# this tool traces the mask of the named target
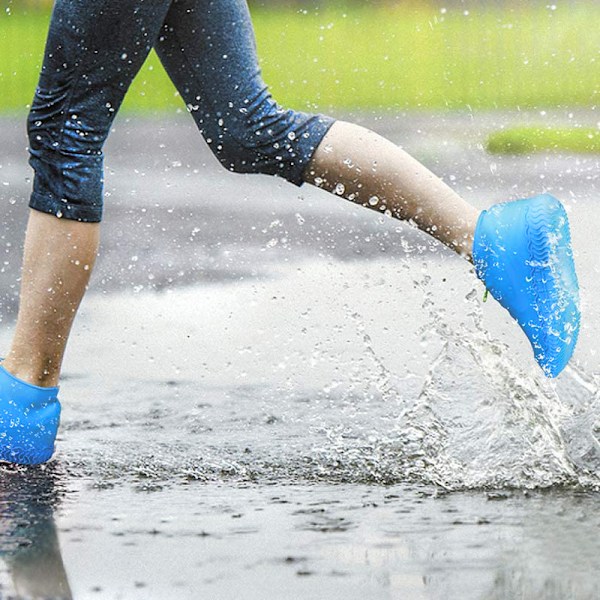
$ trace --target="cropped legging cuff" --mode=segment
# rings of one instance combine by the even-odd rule
[[[29,204],[30,208],[62,218],[84,222],[100,222],[103,214],[103,163],[102,156],[70,156],[60,152],[44,153],[38,151],[34,143],[30,143],[30,163],[35,173],[34,185]]]

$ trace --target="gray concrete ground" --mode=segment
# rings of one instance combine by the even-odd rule
[[[594,111],[577,114],[416,114],[353,117],[403,145],[479,207],[548,190],[563,199],[569,211],[582,292],[584,322],[573,366],[555,383],[539,374],[522,334],[496,304],[480,302],[483,291],[468,265],[409,227],[308,187],[298,189],[274,178],[228,175],[209,154],[187,118],[119,119],[107,148],[106,214],[100,260],[70,343],[61,390],[63,420],[56,460],[43,470],[1,471],[0,596],[80,598],[438,598],[597,598],[600,590],[597,502],[599,463],[600,382],[597,235],[600,226],[598,156],[543,155],[524,158],[487,156],[481,147],[487,131],[516,121],[597,123]],[[0,122],[0,190],[2,198],[0,348],[7,348],[16,306],[16,288],[29,182],[22,123],[5,119]]]

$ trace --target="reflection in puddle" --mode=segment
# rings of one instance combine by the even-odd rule
[[[43,468],[15,468],[7,465],[0,467],[0,555],[9,571],[4,574],[1,590],[11,589],[20,598],[51,598],[65,600],[73,598],[61,554],[54,517],[54,512],[60,499],[59,475],[54,465]]]

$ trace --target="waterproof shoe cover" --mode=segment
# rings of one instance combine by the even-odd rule
[[[580,320],[578,283],[572,253],[568,219],[562,203],[550,195],[546,194],[531,198],[495,205],[481,214],[476,227],[473,250],[473,259],[477,274],[492,295],[520,325],[531,343],[536,360],[547,376],[555,377],[564,369],[573,353],[579,330]]]
[[[52,456],[60,418],[60,404],[57,397],[58,387],[39,387],[25,382],[17,378],[0,366],[0,460],[18,464],[37,464],[45,462]]]

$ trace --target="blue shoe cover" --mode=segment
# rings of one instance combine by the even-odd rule
[[[17,378],[0,366],[0,461],[26,465],[38,464],[48,461],[52,455],[60,418],[60,404],[57,397],[58,387],[39,387],[25,382]]]
[[[564,369],[573,353],[580,327],[579,290],[572,253],[568,219],[564,208],[558,200],[550,195],[546,194],[531,198],[495,205],[481,214],[476,227],[473,249],[473,259],[477,274],[492,295],[511,315],[519,324],[527,336],[533,348],[535,359],[548,377],[555,377]]]

